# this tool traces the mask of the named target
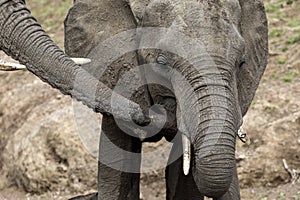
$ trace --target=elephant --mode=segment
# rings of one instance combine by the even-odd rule
[[[238,129],[242,124],[242,119],[248,110],[266,66],[268,58],[268,29],[263,0],[226,0],[208,1],[190,0],[75,0],[65,21],[65,55],[43,30],[27,8],[24,0],[0,0],[0,49],[27,66],[27,69],[55,88],[88,106],[95,111],[103,114],[101,138],[99,148],[98,179],[98,193],[76,197],[72,199],[125,199],[132,200],[139,199],[139,186],[142,142],[156,142],[164,137],[173,144],[166,172],[167,200],[202,199],[206,196],[218,200],[239,200],[240,196],[235,155],[235,146]],[[75,64],[69,57],[89,57],[93,62],[82,67]]]

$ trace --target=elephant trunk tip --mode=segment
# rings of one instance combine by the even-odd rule
[[[195,181],[199,190],[204,195],[211,198],[218,198],[222,196],[228,191],[232,181],[233,177],[231,170],[230,171],[226,170],[213,173],[209,174],[205,173],[201,170],[193,170],[193,174],[195,178]]]
[[[210,154],[208,153],[204,155],[200,156],[194,155],[196,156],[195,161],[196,159],[195,165],[193,165],[193,176],[199,190],[203,194],[208,197],[214,198],[218,198],[224,195],[229,190],[231,183],[232,185],[233,176],[236,164],[235,163],[235,158],[234,154],[231,150],[227,150],[223,149],[224,154],[219,152],[221,150],[214,151]]]

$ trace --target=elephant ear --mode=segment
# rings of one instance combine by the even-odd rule
[[[240,67],[238,77],[238,86],[239,102],[241,107],[242,115],[244,116],[249,108],[250,104],[253,99],[260,80],[263,74],[267,64],[268,56],[268,27],[266,15],[264,5],[262,0],[239,0],[242,11],[241,28],[242,35],[245,41],[245,63]]]

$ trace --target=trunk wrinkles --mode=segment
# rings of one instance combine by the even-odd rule
[[[192,87],[195,98],[186,97],[189,101],[193,98],[193,102],[189,102],[190,107],[185,108],[187,111],[183,112],[185,120],[192,127],[186,127],[193,146],[194,154],[192,170],[195,181],[200,192],[209,197],[219,197],[227,192],[231,184],[233,176],[232,175],[235,168],[235,141],[238,128],[239,114],[237,106],[237,98],[234,89],[234,68],[226,61],[222,61],[221,56],[212,62],[208,59],[202,58],[196,62],[197,66],[190,66],[186,69],[183,62],[177,69],[181,71]],[[191,117],[196,111],[198,118]]]
[[[74,63],[70,58],[66,57],[62,51],[57,47],[46,33],[42,29],[25,5],[25,1],[20,0],[16,1],[0,0],[0,12],[1,16],[0,21],[0,33],[1,39],[0,48],[9,55],[23,64],[27,66],[28,70],[37,75],[39,78],[48,83],[53,87],[58,89],[64,94],[70,95],[83,103],[97,112],[112,114],[110,99],[112,92],[107,86],[100,82]],[[119,110],[113,113],[115,117],[123,119],[130,122],[132,116],[136,122],[143,124],[150,120],[144,116],[138,104],[128,100],[120,95],[116,95],[118,98],[123,99],[124,104]],[[129,105],[125,105],[126,101]],[[58,71],[56,67],[60,68]]]

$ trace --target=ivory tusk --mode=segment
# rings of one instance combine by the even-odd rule
[[[26,66],[20,64],[8,62],[5,62],[0,59],[0,70],[3,71],[11,71],[22,70],[26,69]]]
[[[78,65],[82,65],[87,64],[91,62],[91,59],[85,58],[70,58]]]
[[[26,66],[21,64],[9,62],[6,62],[0,59],[0,71],[11,71],[22,70],[26,70]],[[83,58],[70,58],[78,65],[83,65],[91,62],[91,59]]]
[[[188,175],[189,173],[190,168],[191,152],[191,145],[190,141],[186,135],[182,134],[182,141],[183,157],[183,169],[184,175]]]

